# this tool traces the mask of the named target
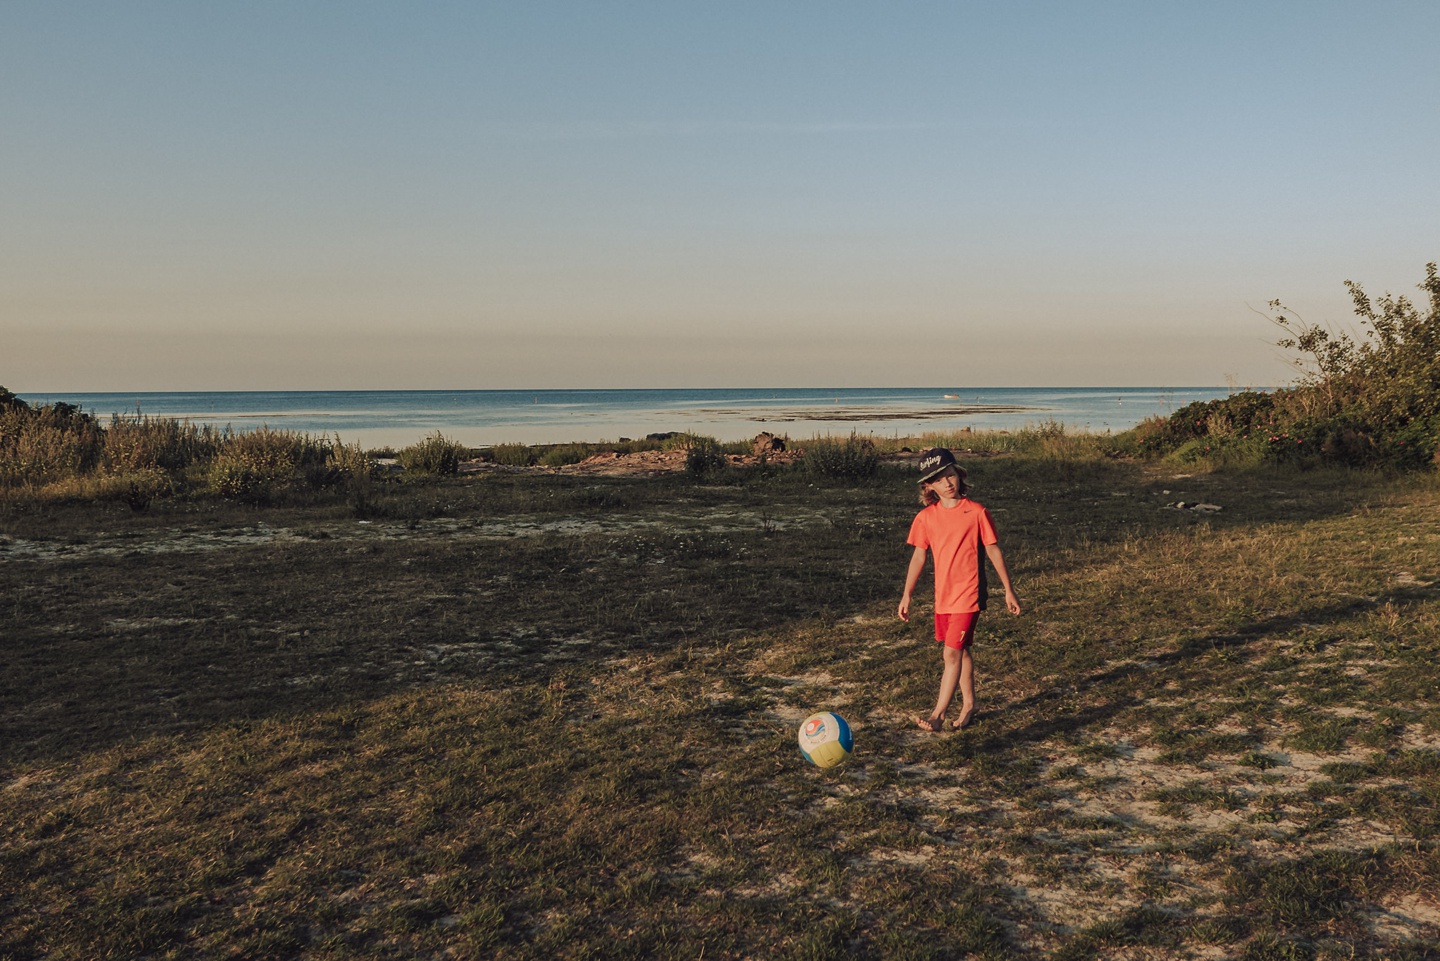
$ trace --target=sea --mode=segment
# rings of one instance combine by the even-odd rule
[[[504,443],[544,444],[613,441],[671,432],[693,432],[728,442],[752,438],[763,431],[793,439],[860,434],[903,436],[960,430],[1016,430],[1057,421],[1071,430],[1099,433],[1124,431],[1151,415],[1167,415],[1190,402],[1225,397],[1232,391],[1217,387],[1025,387],[979,388],[950,387],[836,388],[607,389],[359,391],[268,391],[27,393],[19,395],[32,405],[65,402],[100,416],[148,414],[243,431],[263,427],[331,436],[369,448],[408,446],[438,432],[462,445],[481,447]]]

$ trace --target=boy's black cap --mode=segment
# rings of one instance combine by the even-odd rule
[[[919,464],[920,475],[919,482],[924,483],[933,479],[946,469],[956,464],[956,460],[951,450],[941,447],[923,450]]]

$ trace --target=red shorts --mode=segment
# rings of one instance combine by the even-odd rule
[[[979,611],[959,613],[935,613],[936,642],[943,642],[947,647],[963,651],[972,642]]]

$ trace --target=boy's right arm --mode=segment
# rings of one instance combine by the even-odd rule
[[[922,547],[915,547],[907,572],[904,590],[898,609],[900,619],[908,622],[913,592],[924,569],[926,557],[926,549]]]

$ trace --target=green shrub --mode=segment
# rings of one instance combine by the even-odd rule
[[[1145,457],[1164,452],[1167,444],[1168,422],[1165,417],[1152,414],[1133,428],[1112,437],[1106,451],[1111,456]]]
[[[128,504],[133,510],[140,511],[146,510],[154,499],[170,496],[174,491],[174,483],[170,474],[157,468],[146,468],[125,473],[123,479],[125,485],[117,494],[118,498]]]
[[[1052,461],[1074,461],[1100,457],[1103,452],[1100,438],[1095,435],[1083,433],[1079,434],[1069,432],[1064,423],[1051,418],[1033,427],[1028,425],[1017,434],[1014,445],[1016,453]]]
[[[335,483],[341,477],[331,462],[332,447],[328,441],[293,432],[273,430],[267,428],[231,435],[225,438],[209,472],[210,488],[223,496],[256,503],[270,501],[289,491],[304,487],[320,487]]]
[[[879,471],[880,457],[873,441],[867,438],[861,438],[852,433],[845,441],[839,442],[829,439],[817,440],[806,445],[804,455],[800,463],[804,471],[819,477],[847,480],[859,480],[874,477]]]
[[[1193,403],[1176,411],[1161,427],[1149,422],[1118,438],[1116,448],[1148,455],[1167,455],[1183,461],[1327,463],[1360,467],[1386,465],[1407,469],[1431,467],[1440,459],[1440,275],[1432,262],[1420,287],[1428,295],[1428,310],[1422,311],[1404,297],[1385,296],[1373,302],[1358,284],[1346,282],[1363,334],[1361,341],[1303,321],[1272,300],[1273,322],[1285,333],[1278,345],[1301,354],[1295,363],[1302,376],[1297,384],[1274,392],[1244,391],[1214,401]]]
[[[689,442],[687,449],[685,466],[687,473],[693,477],[702,478],[723,472],[729,465],[722,447],[714,438],[696,435],[685,435]]]
[[[697,446],[712,446],[722,454],[747,452],[751,447],[748,441],[722,442],[713,437],[689,432],[677,432],[666,435],[651,435],[642,441],[630,441],[620,445],[612,445],[615,450],[625,452],[640,450],[689,450]]]
[[[467,449],[447,438],[438,431],[419,443],[405,448],[397,453],[397,460],[408,473],[440,475],[454,475],[458,473],[460,461],[469,455]]]
[[[605,444],[601,449],[613,450],[617,453],[624,454],[665,449],[664,442],[648,438],[638,439],[622,438],[614,444]]]
[[[529,467],[537,461],[530,447],[525,444],[496,444],[491,450],[492,457],[496,463],[509,466],[520,467]]]
[[[375,460],[365,452],[359,443],[345,445],[337,434],[328,451],[327,463],[330,468],[348,477],[366,476],[373,477],[377,472],[378,466]]]
[[[597,451],[597,446],[584,444],[566,444],[549,447],[540,457],[539,463],[547,467],[559,467],[579,463],[591,456]]]
[[[342,486],[347,496],[354,516],[361,518],[371,517],[375,514],[374,490],[381,471],[375,453],[366,453],[359,443],[344,445],[337,433],[329,452],[327,466],[336,477],[337,485]]]
[[[256,503],[268,500],[273,496],[275,485],[273,480],[245,462],[243,458],[222,456],[212,466],[208,480],[212,490],[224,497]]]

